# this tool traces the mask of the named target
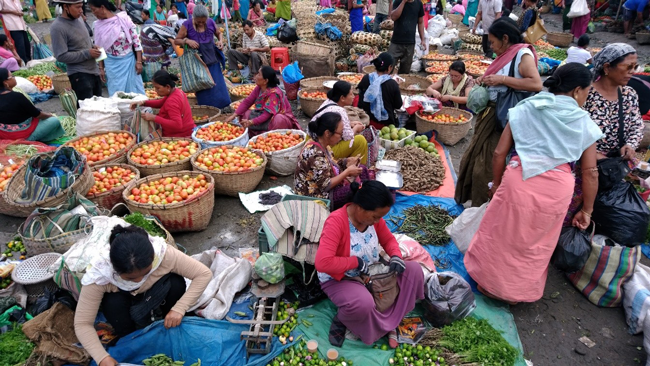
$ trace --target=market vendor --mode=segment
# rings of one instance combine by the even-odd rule
[[[394,59],[391,54],[384,52],[371,62],[375,67],[376,71],[370,74],[365,74],[358,86],[359,92],[359,101],[358,105],[370,116],[371,124],[376,128],[380,129],[385,126],[392,124],[396,126],[399,125],[395,111],[401,108],[403,103],[398,83],[390,77],[394,70]]]
[[[247,21],[250,21],[254,27],[266,27],[266,22],[263,11],[261,7],[261,1],[255,1],[252,8],[250,9],[248,14]]]
[[[314,121],[319,117],[325,113],[330,112],[338,113],[341,117],[343,125],[342,141],[332,147],[332,152],[335,160],[353,156],[359,156],[363,165],[367,163],[368,144],[366,138],[360,134],[366,127],[359,121],[350,121],[345,107],[352,106],[355,96],[350,83],[341,80],[336,82],[327,94],[328,99],[321,105],[310,121]]]
[[[274,69],[269,66],[262,66],[254,78],[256,86],[252,93],[241,102],[235,113],[226,120],[226,122],[231,122],[237,117],[241,117],[240,124],[249,130],[249,136],[254,136],[269,131],[279,129],[301,129],[295,117],[292,112],[291,106],[285,94],[279,87],[280,82]]]
[[[517,22],[520,32],[525,33],[528,28],[534,25],[536,21],[539,16],[539,13],[537,7],[537,1],[533,0],[523,0],[523,6],[525,10],[523,14],[518,18]]]
[[[249,66],[249,70],[259,70],[262,65],[267,62],[266,53],[271,51],[267,37],[262,33],[255,30],[253,24],[250,20],[245,20],[243,23],[244,36],[242,38],[242,48],[237,50],[235,49],[228,50],[228,62],[229,70],[238,70],[238,63]]]
[[[20,69],[20,65],[22,64],[22,60],[17,53],[15,48],[11,42],[10,42],[5,34],[0,34],[0,68],[5,68],[12,72]]]
[[[309,122],[309,135],[311,139],[307,143],[300,154],[297,167],[294,176],[294,190],[297,194],[331,200],[331,209],[336,210],[350,201],[350,185],[352,181],[362,182],[368,180],[368,172],[356,156],[335,160],[329,149],[341,142],[344,126],[341,115],[335,112],[326,112],[314,121]]]
[[[635,38],[634,34],[634,27],[637,22],[643,24],[643,13],[649,2],[649,0],[626,0],[623,6],[624,32],[625,36],[629,39]]]
[[[396,329],[406,314],[413,310],[416,301],[424,298],[424,275],[418,262],[404,262],[398,243],[383,218],[389,211],[394,202],[391,192],[382,182],[370,181],[362,184],[352,183],[351,188],[353,196],[352,202],[331,213],[324,225],[315,260],[315,265],[322,289],[339,309],[330,326],[329,339],[331,344],[340,348],[346,337],[346,331],[359,338],[366,344],[370,345],[388,334],[390,346],[394,349],[397,345]],[[353,280],[345,280],[363,273],[367,274],[370,266],[378,262],[381,249],[390,257],[389,270],[397,273],[397,284],[399,288],[399,294],[392,306],[382,312],[376,309],[373,296],[363,284]]]
[[[143,106],[153,108],[160,109],[157,115],[149,113],[142,113],[141,118],[147,121],[154,122],[162,126],[162,133],[163,137],[191,137],[193,130],[196,126],[192,117],[192,111],[188,100],[186,94],[176,87],[176,83],[179,79],[176,75],[170,74],[165,70],[159,70],[154,74],[152,82],[155,91],[163,99],[149,100],[132,104],[130,109],[134,109],[138,106]]]
[[[461,61],[454,61],[449,68],[449,74],[437,81],[427,88],[426,94],[439,100],[446,106],[466,109],[467,97],[474,86],[474,79],[466,73],[465,64]]]
[[[167,329],[179,326],[187,310],[195,304],[212,279],[212,274],[206,266],[159,240],[151,240],[146,231],[136,226],[123,227],[119,225],[114,227],[109,238],[110,250],[106,255],[102,252],[97,253],[82,279],[82,287],[75,315],[75,332],[81,344],[99,366],[115,366],[119,364],[103,347],[94,328],[94,322],[100,309],[119,338],[152,324],[152,313],[159,313],[164,320],[164,325]],[[191,284],[186,288],[185,278],[191,280]],[[151,304],[151,298],[157,299],[157,304]]]
[[[23,139],[30,141],[35,141],[46,142],[58,139],[65,134],[58,118],[35,107],[27,97],[21,93],[12,90],[17,84],[16,80],[9,70],[0,67],[0,115],[2,115],[2,120],[0,124],[0,139],[16,140]]]

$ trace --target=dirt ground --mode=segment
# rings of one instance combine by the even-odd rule
[[[524,356],[536,365],[574,365],[581,364],[632,365],[645,363],[646,355],[642,348],[643,337],[628,335],[623,308],[608,309],[598,308],[590,303],[580,294],[573,287],[561,273],[550,267],[544,298],[535,303],[518,305],[511,308],[516,321],[524,348]],[[173,234],[176,240],[192,254],[217,246],[230,256],[238,255],[238,249],[248,247],[256,248],[260,214],[249,215],[237,198],[218,196],[215,201],[215,206],[210,226],[202,232]],[[619,34],[597,32],[591,35],[593,47],[602,47],[608,43],[617,42],[629,43],[637,49],[641,64],[650,61],[650,46],[639,46],[635,40],[629,41]],[[23,220],[9,217],[0,216],[0,240],[9,239],[16,231]],[[467,137],[449,149],[454,166],[458,167],[463,153],[468,146],[473,130]],[[292,177],[270,177],[266,175],[258,187],[260,190],[283,184],[292,185]],[[65,114],[57,97],[38,105],[41,109],[61,115]],[[559,15],[546,14],[544,18],[548,31],[558,31],[561,27],[561,19]],[[35,24],[31,26],[40,37],[48,33],[50,24]],[[585,335],[597,344],[592,348],[587,348],[577,340]],[[295,113],[304,129],[307,122],[305,117],[293,103]]]

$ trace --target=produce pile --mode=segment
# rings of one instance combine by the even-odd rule
[[[153,88],[149,88],[145,89],[145,95],[150,99],[159,99],[161,98],[156,92]]]
[[[431,114],[422,113],[420,116],[424,119],[432,122],[453,124],[456,123],[463,123],[469,120],[462,114],[457,117],[452,116],[448,114],[443,113],[439,113]]]
[[[184,366],[186,362],[182,361],[174,361],[169,357],[164,354],[159,354],[151,357],[142,361],[145,366]],[[201,362],[200,358],[197,362],[189,366],[201,366]]]
[[[240,97],[246,97],[252,93],[256,86],[256,84],[243,84],[245,85],[240,85],[236,87],[231,88],[230,91],[231,94]]]
[[[323,100],[327,99],[327,94],[323,92],[319,91],[311,91],[304,90],[306,91],[301,91],[299,95],[301,99],[302,98],[307,98],[314,99]]]
[[[414,192],[429,192],[438,188],[443,183],[445,176],[445,169],[443,164],[439,157],[425,151],[421,148],[409,145],[401,148],[388,150],[385,155],[385,159],[395,160],[401,163],[401,172],[403,176],[404,184],[402,190]]]
[[[299,302],[292,303],[288,303],[284,301],[280,301],[278,305],[278,309],[277,318],[278,321],[289,319],[288,321],[281,325],[275,326],[273,333],[280,338],[280,343],[286,343],[286,340],[290,338],[290,333],[297,326],[298,322],[298,315],[296,312],[299,306]]]
[[[132,136],[125,132],[118,133],[112,132],[87,137],[83,137],[75,141],[65,144],[74,148],[81,154],[86,156],[89,163],[97,162],[105,159],[124,149],[134,142]]]
[[[192,116],[194,122],[208,120],[209,118],[209,116],[208,115],[204,115],[202,116]]]
[[[63,117],[59,117],[60,123],[65,132],[64,136],[68,137],[72,137],[76,136],[76,119],[70,116],[61,116]]]
[[[567,51],[566,49],[554,48],[555,49],[546,50],[545,52],[549,58],[556,59],[554,60],[562,61],[566,60],[567,56]]]
[[[52,88],[52,79],[49,77],[45,75],[35,75],[27,77],[27,80],[31,82],[41,91],[51,90]]]
[[[24,69],[13,71],[11,75],[25,78],[31,77],[29,76],[44,75],[49,72],[60,73],[63,71],[56,67],[55,62],[47,62],[32,67],[28,69]]]
[[[297,344],[292,347],[287,348],[282,354],[275,358],[265,366],[294,366],[298,365],[309,366],[354,366],[353,362],[340,357],[335,361],[328,361],[324,358],[321,358],[318,352],[310,353],[307,349],[307,342],[301,339]]]
[[[444,74],[429,74],[426,78],[432,82],[433,83],[434,83],[441,79],[445,76],[447,76]]]
[[[399,128],[401,129],[396,128],[392,123],[388,126],[383,127],[380,131],[380,138],[387,140],[398,141],[404,139],[409,135],[413,134],[413,131],[406,130],[405,128]]]
[[[22,260],[26,259],[26,254],[27,254],[25,246],[19,236],[10,241],[6,245],[7,249],[3,252],[3,256],[10,258],[14,257],[15,252],[17,254],[15,256]]]
[[[425,70],[427,73],[440,74],[444,74],[448,72],[452,62],[443,62],[433,61],[427,63],[427,66]]]
[[[285,133],[270,132],[264,136],[259,136],[253,141],[249,142],[249,147],[255,149],[261,150],[265,153],[282,150],[295,146],[303,142],[304,140],[303,136],[289,131]]]
[[[338,77],[339,79],[347,82],[353,85],[354,86],[361,82],[362,79],[364,75],[362,74],[345,74],[347,75],[342,75]]]
[[[456,217],[452,216],[445,210],[435,205],[424,206],[422,205],[415,205],[403,211],[403,216],[393,216],[387,219],[397,227],[397,232],[405,234],[417,241],[422,245],[446,246],[451,239],[444,229],[451,224]]]
[[[190,177],[188,174],[181,177],[170,177],[153,180],[148,183],[144,182],[137,187],[132,188],[128,199],[139,203],[148,204],[164,205],[182,202],[189,201],[205,193],[211,184],[207,182],[203,174],[200,174],[195,177]]]
[[[13,330],[0,334],[0,359],[0,366],[7,366],[22,365],[30,356],[34,348],[34,344],[29,341],[22,331],[22,326],[15,326]]]
[[[246,130],[242,127],[233,125],[229,123],[218,121],[203,127],[199,128],[196,132],[196,138],[203,140],[212,141],[229,141],[237,138],[243,135]]]
[[[12,164],[6,166],[2,168],[2,172],[0,174],[0,192],[4,191],[9,181],[15,172],[19,169],[22,164]]]
[[[188,140],[174,140],[170,141],[152,141],[141,145],[134,149],[129,158],[137,164],[153,166],[166,164],[184,160],[189,158],[200,149],[198,143]]]
[[[274,205],[280,202],[282,198],[282,195],[274,191],[270,191],[272,192],[264,193],[260,194],[258,198],[259,198],[259,203],[263,205]]]
[[[421,135],[422,136],[417,136],[412,140],[408,138],[405,142],[405,146],[412,146],[417,147],[423,150],[432,155],[439,157],[439,154],[436,148],[435,143],[428,141],[427,136]]]
[[[204,150],[197,156],[195,161],[196,165],[203,169],[218,172],[224,173],[245,172],[257,168],[263,164],[264,159],[250,149],[243,147],[233,146],[235,147],[215,147]]]
[[[139,227],[144,229],[149,235],[154,236],[166,238],[166,234],[164,230],[155,222],[153,218],[151,219],[146,218],[143,214],[136,212],[128,215],[123,218],[128,223]]]
[[[458,56],[452,55],[443,54],[435,52],[432,52],[424,56],[420,59],[428,60],[445,61],[454,61],[458,59]]]
[[[480,75],[482,76],[487,70],[489,66],[490,65],[481,61],[473,60],[467,60],[469,61],[465,61],[466,71],[468,73],[474,75]]]
[[[117,187],[121,187],[132,181],[136,177],[136,173],[130,169],[126,169],[120,166],[111,166],[92,171],[95,182],[93,186],[90,190],[87,195],[97,195],[111,190]]]

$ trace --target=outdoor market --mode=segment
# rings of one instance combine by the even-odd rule
[[[359,365],[573,365],[577,364],[650,365],[650,113],[650,24],[648,0],[460,0],[456,2],[420,0],[175,0],[171,1],[69,0],[0,0],[0,187],[0,365],[198,366],[203,365],[336,366]]]

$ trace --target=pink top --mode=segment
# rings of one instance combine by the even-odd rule
[[[2,47],[0,47],[0,57],[4,59],[6,59],[13,58],[14,56],[12,52]]]
[[[465,7],[462,6],[464,5],[458,4],[457,4],[453,6],[451,10],[451,14],[455,14],[456,13],[460,14],[465,15]]]
[[[233,0],[233,9],[236,11],[240,10],[240,5],[239,0]]]
[[[193,13],[193,11],[196,5],[194,4],[196,3],[191,2],[187,4],[187,7],[189,15],[192,15]]]

